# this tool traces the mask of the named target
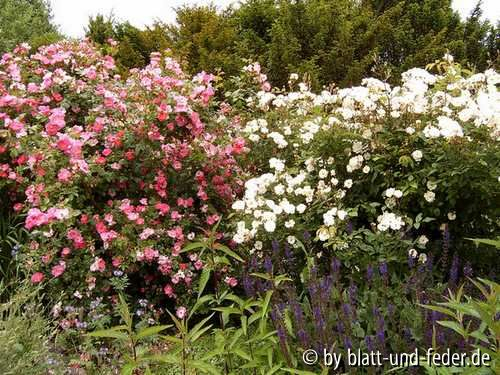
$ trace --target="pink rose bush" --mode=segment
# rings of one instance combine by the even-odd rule
[[[25,217],[25,228],[30,231],[31,241],[23,250],[23,262],[34,283],[46,282],[51,293],[65,292],[67,304],[93,310],[97,301],[113,301],[119,285],[130,284],[129,291],[158,304],[169,300],[174,304],[189,296],[205,261],[195,253],[180,253],[188,240],[209,233],[242,188],[236,156],[246,151],[244,140],[229,137],[232,122],[226,117],[227,105],[218,108],[214,100],[213,76],[203,72],[193,77],[186,75],[177,62],[158,53],[152,55],[150,65],[141,70],[134,69],[126,81],[114,73],[115,64],[111,56],[102,56],[88,41],[78,42],[63,42],[45,47],[30,55],[29,47],[23,44],[12,53],[5,53],[0,62],[0,189],[6,192],[4,201]]]

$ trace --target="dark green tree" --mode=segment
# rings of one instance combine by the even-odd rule
[[[449,52],[461,63],[481,71],[491,65],[498,66],[499,28],[482,19],[481,2],[464,22],[451,7],[451,0],[247,0],[235,8],[230,7],[221,11],[214,6],[184,6],[177,9],[176,23],[168,25],[156,22],[151,28],[140,30],[127,23],[121,23],[99,16],[90,21],[87,35],[96,42],[103,43],[110,37],[121,42],[116,57],[123,70],[146,64],[152,51],[171,49],[173,55],[179,58],[189,73],[205,70],[213,72],[222,71],[229,75],[236,74],[248,60],[261,62],[273,86],[287,85],[289,74],[295,72],[307,76],[314,88],[318,89],[333,82],[340,86],[358,84],[366,76],[378,74],[396,84],[402,72],[414,66],[422,67]]]
[[[52,22],[52,18],[50,4],[45,0],[0,0],[0,53],[8,51],[12,49],[17,45],[23,42],[27,42],[34,48],[53,42],[61,38],[56,26]]]
[[[168,38],[167,26],[161,23],[157,22],[143,30],[136,27],[127,22],[120,23],[111,15],[106,17],[102,15],[98,15],[90,18],[86,31],[86,36],[93,41],[104,48],[108,45],[109,38],[118,42],[118,46],[114,55],[118,66],[122,73],[126,75],[129,69],[138,67],[142,67],[148,64],[152,52],[161,52],[168,48],[172,45],[172,41]]]
[[[229,16],[229,11],[218,12],[214,5],[207,6],[184,6],[176,9],[176,25],[170,25],[168,29],[169,39],[173,42],[172,46],[174,53],[182,57],[189,73],[194,73],[202,70],[214,72],[220,70],[229,75],[237,73],[241,65],[240,59],[235,52],[235,45],[237,38],[237,32]]]

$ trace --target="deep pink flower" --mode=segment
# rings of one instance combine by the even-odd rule
[[[167,295],[169,297],[173,297],[174,295],[173,289],[172,285],[168,284],[163,288],[163,290],[165,295]]]
[[[159,211],[159,214],[163,216],[167,214],[170,210],[170,206],[168,204],[159,202],[155,204],[155,208]]]
[[[31,277],[31,282],[35,284],[38,283],[42,282],[44,278],[44,274],[40,272],[35,272]]]

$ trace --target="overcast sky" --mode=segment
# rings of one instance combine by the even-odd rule
[[[135,26],[140,27],[151,24],[156,19],[172,23],[175,19],[175,13],[173,8],[186,4],[208,4],[210,0],[89,0],[70,1],[66,0],[50,0],[54,16],[55,23],[59,25],[62,32],[67,35],[74,37],[80,37],[84,35],[84,28],[87,24],[89,16],[99,13],[107,15],[113,12],[116,18],[122,21],[128,21]],[[484,16],[495,22],[500,19],[500,0],[483,0]],[[453,6],[464,17],[469,13],[474,6],[477,0],[453,0]],[[221,8],[226,6],[231,3],[237,3],[237,1],[231,0],[216,0],[211,2]]]

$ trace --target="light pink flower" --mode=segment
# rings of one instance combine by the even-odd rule
[[[182,307],[178,307],[176,311],[176,316],[180,319],[184,319],[187,315],[187,311],[186,307],[180,306]]]
[[[90,269],[91,272],[102,272],[104,271],[106,267],[106,263],[105,262],[102,258],[98,257],[96,257],[94,262],[91,264]]]
[[[66,264],[64,261],[60,261],[59,264],[52,267],[51,272],[52,275],[57,278],[63,274],[66,268]]]
[[[72,176],[72,174],[68,169],[62,168],[64,169],[59,170],[58,175],[58,180],[65,183],[69,182]]]
[[[233,287],[237,286],[238,282],[236,278],[234,277],[226,277],[224,281],[225,281],[225,283],[231,287]]]

